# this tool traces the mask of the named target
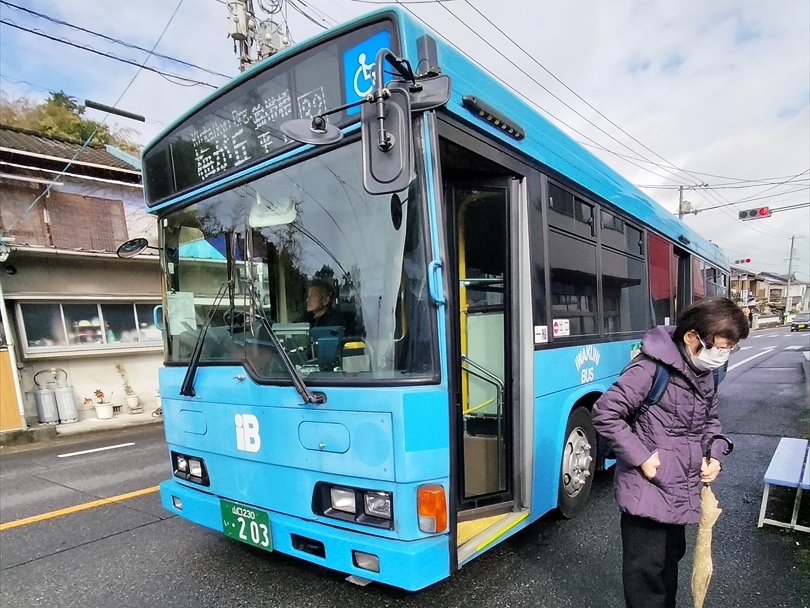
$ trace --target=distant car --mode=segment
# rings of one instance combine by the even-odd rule
[[[796,314],[793,319],[791,326],[791,332],[796,331],[806,330],[810,330],[810,311],[806,312],[801,312]]]

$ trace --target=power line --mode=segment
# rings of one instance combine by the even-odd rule
[[[669,186],[667,188],[678,189],[682,186],[692,188],[700,187],[700,185],[694,185],[690,182],[678,176],[674,177],[669,177],[651,170],[634,162],[636,157],[623,154],[617,152],[609,149],[602,145],[595,142],[591,143],[577,140],[577,144],[587,147],[594,148],[613,155],[651,174],[666,180],[676,182],[681,179],[681,185]],[[675,175],[667,166],[650,160],[643,161],[668,171],[671,175]]]
[[[725,179],[740,182],[751,182],[788,179],[788,178],[795,177],[790,175],[770,178],[766,178],[761,180],[754,180],[742,178],[730,177],[696,171],[689,171],[692,173],[709,177],[714,177],[720,179]],[[796,175],[802,175],[806,173],[810,172],[810,168],[801,173]]]
[[[329,26],[324,24],[325,20],[322,20],[324,23],[319,22],[318,20],[310,15],[300,7],[292,2],[288,2],[288,6],[292,7],[294,10],[313,23],[323,29],[328,29]]]
[[[20,26],[15,23],[5,19],[0,19],[1,24],[57,42],[102,56],[146,70],[161,75],[166,76],[197,85],[206,86],[215,89],[218,87],[209,83],[165,72],[152,67],[140,64],[135,61],[119,57],[115,55],[94,49],[88,46],[78,44],[69,40],[48,35],[41,31]]]
[[[296,2],[301,5],[302,9],[306,9],[307,8],[317,15],[318,15],[322,18],[324,22],[331,21],[333,25],[339,25],[338,21],[313,5],[309,5],[303,0],[287,0],[287,5],[292,5]]]
[[[736,205],[749,202],[765,199],[773,199],[777,197],[807,191],[807,188],[799,188],[780,193],[755,197],[751,197],[732,202],[728,202],[723,204],[700,208],[684,212],[690,214],[695,214],[715,209],[732,206],[736,207]]]
[[[631,148],[606,131],[589,119],[542,84],[525,70],[519,66],[477,31],[469,25],[445,5],[440,3],[440,6],[499,55],[528,78],[578,116],[611,139],[637,156],[639,160],[655,163],[641,154]],[[530,56],[521,46],[509,38],[512,43],[526,55]],[[680,171],[685,171],[677,167],[665,159],[662,159]],[[578,131],[575,131],[587,139],[593,141],[590,137],[585,136]],[[568,128],[572,127],[563,122]],[[542,111],[548,113],[546,109]],[[670,170],[663,167],[666,170]]]
[[[483,18],[493,27],[505,37],[525,55],[561,85],[600,116],[606,120],[622,133],[651,153],[665,162],[672,168],[682,171],[683,170],[644,144],[613,121],[595,107],[554,74],[534,57],[526,51],[523,47],[507,34],[468,0],[464,0],[471,8]],[[577,112],[578,115],[583,116]]]
[[[582,118],[610,137],[610,138],[640,157],[645,161],[653,164],[657,164],[633,150],[599,127],[552,93],[513,61],[506,56],[480,34],[467,24],[452,11],[442,4],[440,6],[481,40],[512,65],[550,94]],[[614,154],[616,153],[606,149],[589,137],[583,134],[555,116],[524,95],[515,91],[519,95],[525,100],[580,135],[602,148],[607,152]],[[730,203],[727,199],[713,192],[704,193],[698,189],[699,195],[707,199],[707,194],[711,195],[715,202],[720,201],[724,203]],[[771,229],[751,227],[752,230],[771,236],[781,236],[781,232]],[[510,89],[512,88],[492,72],[479,64],[475,62],[481,68]],[[422,21],[419,17],[415,15],[411,9],[401,4],[401,0],[395,0],[416,18]],[[669,163],[680,171],[688,175],[693,175],[690,171],[682,169],[671,163]],[[731,218],[738,219],[726,209],[721,210]],[[519,45],[517,45],[524,54],[530,55]],[[655,154],[668,163],[670,162],[657,154]],[[648,171],[650,170],[643,167],[638,167]],[[720,204],[716,207],[721,208]]]
[[[8,226],[7,231],[11,231],[14,225],[28,213],[36,204],[40,200],[48,194],[50,190],[60,177],[65,174],[79,155],[88,145],[97,132],[99,127],[108,119],[109,115],[108,113],[95,128],[80,148],[67,163],[60,173],[55,176],[52,180],[25,210]],[[151,56],[151,52],[144,60],[143,64],[139,65],[138,69],[134,75],[112,107],[115,109],[134,82],[141,71],[145,68],[145,64]],[[179,0],[177,5],[154,45],[152,51],[156,49],[178,12],[184,0]]]
[[[767,181],[761,181],[751,180],[748,184],[736,183],[704,184],[694,186],[690,186],[689,189],[705,188],[714,190],[739,189],[753,188],[767,186],[778,186],[793,183],[801,182],[810,180],[810,178],[806,178],[799,180],[791,180],[779,182]],[[643,184],[636,184],[637,188],[654,189],[675,190],[679,189],[679,186],[667,185]]]
[[[3,4],[13,9],[27,13],[59,25],[65,26],[72,29],[83,32],[125,47],[148,53],[148,49],[138,46],[80,26],[75,25],[12,3],[5,0],[0,0],[0,4]],[[152,53],[153,56],[194,68],[207,73],[225,78],[230,80],[232,77],[197,65],[189,62],[159,53]]]
[[[619,127],[576,93],[541,64],[521,46],[499,28],[488,18],[470,3],[469,0],[464,1],[519,49],[540,67],[548,73],[601,116],[607,120],[626,135],[679,171],[694,177],[694,174],[687,170],[678,167],[627,133]],[[508,58],[458,17],[455,13],[445,6],[441,5],[444,10],[451,14],[455,18],[505,59],[567,107],[615,141],[635,154],[643,158],[648,162],[650,161],[631,149],[625,144],[621,142],[596,125],[555,95],[520,68],[513,61]],[[731,206],[735,205],[726,199],[718,194],[710,192],[713,198],[718,198]],[[718,205],[714,208],[720,208],[727,205]],[[706,198],[705,194],[701,192],[700,195]],[[754,228],[754,230],[761,231]]]
[[[512,91],[527,103],[533,106],[548,116],[580,136],[590,141],[596,146],[610,153],[612,152],[588,136],[567,123],[563,120],[541,106],[535,101],[513,88],[500,77],[490,70],[470,57],[471,61],[497,81]],[[468,26],[451,11],[450,14],[503,57],[511,64],[519,69],[542,88],[547,91],[544,87],[519,67],[511,60],[499,51],[474,30]],[[407,6],[399,0],[394,0],[400,5],[416,19],[423,23],[425,22]],[[660,177],[664,177],[636,164],[628,160],[628,162],[637,166],[643,170],[648,171]],[[442,4],[442,9],[449,10]],[[652,162],[647,159],[643,159],[648,162]]]

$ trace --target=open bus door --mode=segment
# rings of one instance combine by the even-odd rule
[[[520,181],[513,172],[487,159],[485,150],[471,150],[442,136],[440,140],[441,177],[444,189],[444,204],[450,293],[448,299],[448,322],[451,338],[448,353],[454,435],[456,457],[453,470],[456,518],[457,563],[461,565],[492,540],[498,537],[527,514],[521,506],[520,487],[514,470],[521,457],[516,454],[516,420],[521,414],[514,409],[520,388],[512,386],[518,361],[515,326],[514,246],[511,237]]]
[[[507,178],[483,183],[446,181],[446,200],[453,219],[451,225],[457,280],[455,317],[456,347],[453,359],[456,363],[458,427],[461,434],[458,447],[463,465],[459,471],[457,493],[460,511],[471,511],[494,506],[487,511],[502,511],[499,507],[511,499],[511,417],[508,405],[506,376],[508,351],[507,344],[507,265],[506,216],[509,186]]]

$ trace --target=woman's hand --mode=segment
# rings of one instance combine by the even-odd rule
[[[716,459],[712,458],[707,462],[705,456],[702,461],[700,476],[701,481],[705,484],[708,484],[714,481],[722,468],[720,462]]]
[[[640,465],[641,470],[648,479],[653,479],[660,465],[660,461],[658,457],[658,452],[656,449],[649,458]]]

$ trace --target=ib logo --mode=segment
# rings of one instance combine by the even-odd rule
[[[236,429],[236,439],[237,449],[241,451],[254,452],[258,452],[261,446],[261,440],[259,434],[259,426],[258,419],[253,414],[236,414],[234,418]]]
[[[375,84],[374,64],[377,53],[381,48],[389,48],[390,38],[388,31],[384,30],[343,52],[344,86],[347,104],[358,101],[374,89]],[[352,107],[345,112],[350,115],[360,112],[360,107]]]

